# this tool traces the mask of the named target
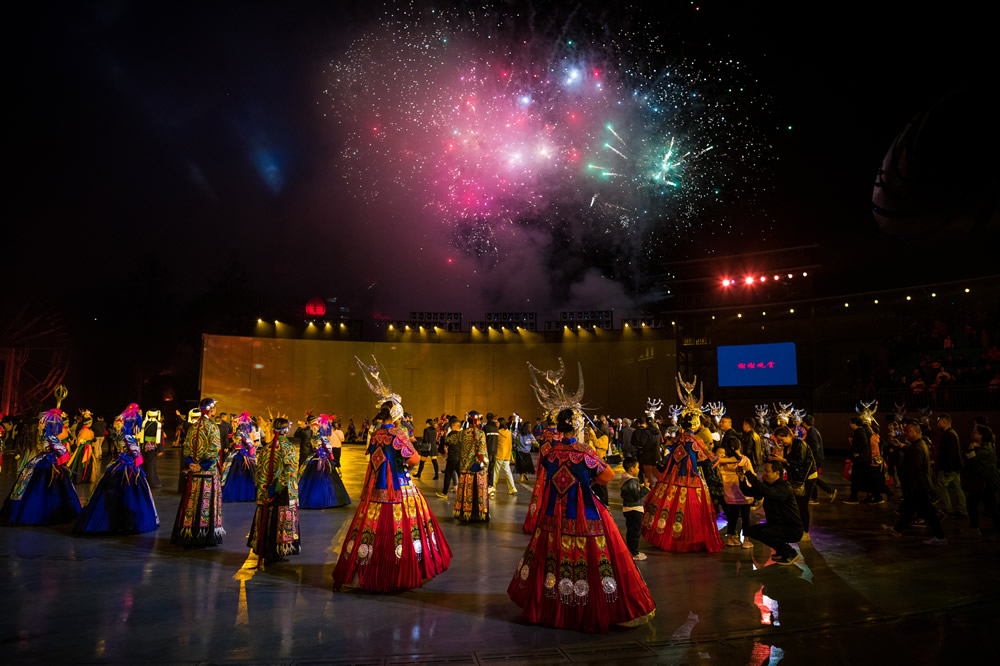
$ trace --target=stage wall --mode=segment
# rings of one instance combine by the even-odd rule
[[[647,396],[662,398],[665,404],[675,403],[676,349],[674,340],[617,339],[612,341],[506,344],[475,343],[459,344],[429,343],[346,342],[204,335],[201,374],[201,394],[218,398],[220,411],[266,414],[267,408],[287,414],[295,421],[309,408],[316,413],[334,413],[359,425],[362,418],[375,414],[374,395],[370,392],[354,359],[355,355],[369,361],[373,353],[385,367],[394,391],[402,395],[404,406],[421,425],[424,419],[445,413],[462,414],[471,409],[505,415],[515,411],[523,417],[538,417],[541,411],[531,391],[526,361],[544,370],[557,367],[560,355],[568,365],[564,385],[574,391],[577,385],[576,362],[582,363],[585,382],[585,405],[589,411],[636,416],[644,411]]]

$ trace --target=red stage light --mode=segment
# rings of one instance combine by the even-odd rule
[[[323,317],[326,313],[326,305],[322,298],[313,298],[308,301],[305,310],[306,314],[312,316],[316,316]]]
[[[761,282],[765,282],[767,278],[765,277],[767,276],[760,276],[760,280]]]
[[[754,278],[751,276],[749,276],[745,278],[745,284],[750,285],[754,284]]]
[[[722,286],[725,287],[729,287],[732,283],[729,279],[724,279],[722,282]]]

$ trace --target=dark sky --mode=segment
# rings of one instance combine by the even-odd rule
[[[310,296],[357,292],[371,281],[371,242],[388,234],[373,217],[339,197],[329,170],[339,148],[337,135],[316,114],[322,69],[384,9],[374,3],[196,3],[24,3],[7,22],[16,47],[7,72],[16,92],[8,97],[13,158],[8,163],[7,268],[26,277],[24,288],[61,302],[90,303],[103,317],[122,301],[155,302],[182,310],[208,291],[223,299],[234,315],[303,301]],[[938,4],[928,11],[913,3],[830,4],[814,9],[782,2],[671,3],[655,17],[685,54],[711,57],[736,56],[758,75],[760,89],[772,97],[775,121],[795,129],[775,135],[774,193],[764,202],[776,223],[766,236],[766,246],[814,242],[837,248],[858,245],[880,254],[892,239],[880,231],[871,214],[871,192],[876,169],[894,136],[914,114],[949,91],[971,82],[978,92],[996,81],[995,34],[974,4]],[[421,267],[421,290],[442,278]],[[750,232],[747,241],[723,253],[761,246]],[[606,3],[583,3],[592,11],[618,12]],[[50,251],[62,268],[47,271],[44,256]],[[367,308],[403,304],[360,299]]]

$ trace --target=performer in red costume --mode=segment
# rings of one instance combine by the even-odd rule
[[[646,622],[655,611],[655,604],[611,515],[591,491],[591,470],[595,472],[597,483],[606,484],[614,475],[613,470],[582,442],[583,414],[580,404],[583,392],[582,368],[580,372],[580,387],[575,395],[569,396],[558,383],[562,373],[545,375],[549,386],[540,385],[533,369],[529,366],[536,395],[550,415],[556,415],[556,428],[561,437],[541,456],[544,470],[537,523],[530,542],[518,565],[508,589],[508,595],[522,610],[527,621],[547,626],[593,632],[607,632],[612,625],[632,626]]]
[[[715,465],[719,461],[695,434],[700,425],[701,406],[703,399],[694,400],[693,392],[697,378],[690,384],[684,383],[678,378],[678,393],[684,406],[680,419],[681,430],[667,459],[667,465],[653,491],[646,497],[642,536],[655,547],[674,552],[687,552],[698,551],[719,552],[725,548],[715,522],[715,512],[708,488],[698,468],[698,460],[711,460]],[[681,385],[685,387],[686,395],[681,394]]]
[[[343,545],[334,572],[334,589],[338,590],[357,576],[361,589],[379,592],[399,591],[421,586],[423,581],[444,572],[450,564],[451,551],[437,522],[420,491],[411,481],[409,469],[420,462],[420,454],[411,446],[408,434],[399,424],[404,415],[400,396],[392,392],[377,363],[370,367],[358,360],[370,389],[379,397],[380,412],[375,418],[383,423],[372,435],[367,451],[370,459],[358,507]]]

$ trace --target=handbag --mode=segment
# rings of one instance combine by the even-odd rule
[[[805,482],[801,481],[789,481],[792,491],[794,496],[801,497],[805,495]]]
[[[851,481],[851,477],[853,464],[853,460],[849,459],[845,461],[844,469],[842,477],[845,481]]]

